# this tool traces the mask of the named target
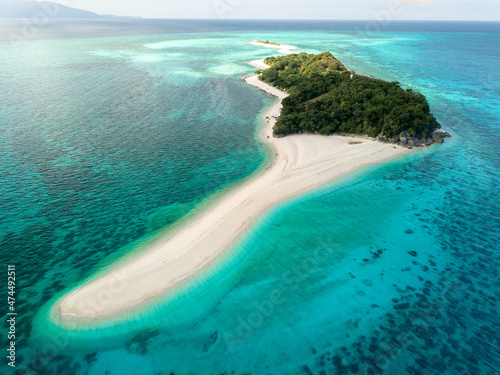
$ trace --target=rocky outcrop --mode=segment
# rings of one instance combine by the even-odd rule
[[[444,132],[439,131],[435,131],[432,135],[432,140],[433,138],[434,143],[443,143],[446,136],[449,136],[449,134]]]
[[[429,131],[427,134],[411,135],[409,131],[405,130],[406,131],[401,132],[397,138],[395,143],[397,143],[402,146],[410,149],[416,147],[426,147],[436,143],[443,143],[446,137],[452,137],[449,133],[439,130]]]
[[[406,130],[402,132],[401,132],[399,136],[399,139],[400,145],[405,146],[407,146],[409,141],[411,137],[410,133]]]

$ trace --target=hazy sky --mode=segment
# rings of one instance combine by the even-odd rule
[[[289,19],[365,19],[384,18],[388,16],[394,19],[435,20],[500,20],[500,0],[138,0],[134,1],[120,0],[51,0],[62,4],[103,14],[112,14],[124,16],[138,16],[150,18],[212,18]]]

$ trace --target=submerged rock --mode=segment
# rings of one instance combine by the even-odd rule
[[[146,354],[148,345],[150,340],[155,337],[159,335],[159,331],[157,330],[152,331],[149,330],[138,333],[133,339],[126,343],[125,347],[129,352],[137,354],[142,355]]]
[[[211,334],[209,338],[205,344],[203,350],[204,352],[208,352],[211,347],[217,342],[218,336],[218,331],[215,331],[215,332]]]
[[[97,352],[95,352],[90,354],[89,354],[84,357],[85,361],[89,364],[92,365],[96,360],[97,362]]]

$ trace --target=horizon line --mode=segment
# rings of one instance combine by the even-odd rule
[[[203,21],[219,21],[223,22],[230,21],[284,21],[331,22],[372,22],[374,19],[308,19],[286,18],[281,19],[253,18],[227,18],[223,19],[217,18],[161,18],[163,17],[156,18],[133,16],[119,16],[111,14],[95,14],[99,17],[80,17],[76,18],[72,17],[68,18],[52,18],[52,20],[86,20],[109,19],[113,19],[117,20],[121,19],[132,20],[168,20]],[[478,20],[456,19],[427,20],[417,19],[399,19],[390,21],[390,23],[405,22],[483,22],[500,23],[500,20],[490,20],[484,19]],[[0,20],[22,20],[28,17],[14,17],[4,18],[0,17]]]

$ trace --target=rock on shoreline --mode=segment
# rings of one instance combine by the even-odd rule
[[[433,130],[435,131],[430,131],[426,134],[422,134],[413,136],[406,130],[400,133],[399,137],[399,141],[395,142],[404,147],[411,149],[415,147],[422,147],[429,146],[436,143],[440,144],[444,142],[444,138],[452,136],[448,133],[439,129]]]
[[[429,129],[426,133],[412,136],[409,131],[405,130],[401,132],[398,136],[393,139],[389,139],[384,137],[377,137],[376,140],[384,143],[388,143],[397,144],[401,146],[406,148],[411,149],[419,147],[427,147],[433,144],[440,144],[444,142],[444,139],[452,136],[447,132],[441,130],[438,124],[439,128]]]

